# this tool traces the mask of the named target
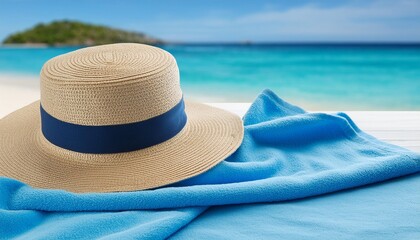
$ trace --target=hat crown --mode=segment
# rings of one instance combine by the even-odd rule
[[[126,43],[122,44],[112,44],[85,48],[55,57],[44,64],[41,73],[41,104],[45,111],[54,117],[62,121],[79,125],[96,126],[125,124],[142,121],[158,116],[170,110],[182,100],[182,92],[180,86],[178,67],[174,58],[170,53],[158,48],[141,44]]]

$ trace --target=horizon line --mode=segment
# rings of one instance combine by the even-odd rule
[[[310,45],[314,46],[318,45],[319,46],[326,45],[335,46],[354,46],[358,45],[363,46],[397,46],[395,45],[404,46],[415,46],[420,45],[420,41],[276,41],[278,42],[270,41],[219,41],[221,42],[211,41],[206,42],[204,41],[196,41],[192,42],[184,41],[163,41],[165,42],[154,44],[148,44],[151,45],[161,46],[182,45],[196,45],[209,46],[213,45],[252,46],[273,46],[277,45],[292,46],[310,46]],[[64,44],[50,45],[42,43],[32,43],[12,44],[8,44],[0,43],[0,47],[26,47],[31,48],[58,47],[79,47],[96,46],[94,45],[66,45]]]

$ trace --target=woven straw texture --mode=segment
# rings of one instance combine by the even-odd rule
[[[163,49],[141,44],[128,44],[116,44],[85,48],[61,55],[50,60],[43,66],[41,73],[41,102],[44,109],[55,118],[68,122],[83,125],[114,125],[142,121],[159,115],[169,110],[179,102],[182,96],[178,68],[174,57]]]
[[[76,192],[107,192],[140,190],[154,188],[173,183],[203,173],[233,153],[241,144],[243,136],[243,127],[242,120],[234,114],[202,104],[186,101],[187,124],[176,136],[160,144],[136,151],[113,154],[85,154],[67,150],[54,145],[43,137],[40,127],[40,100],[12,113],[0,120],[0,175],[18,179],[34,187],[60,189]],[[52,115],[64,121],[88,125],[105,125],[143,120],[163,113],[179,102],[182,94],[179,84],[179,75],[175,60],[170,54],[157,48],[138,44],[115,44],[83,49],[53,59],[45,64],[41,74],[42,88],[41,101],[46,110]]]

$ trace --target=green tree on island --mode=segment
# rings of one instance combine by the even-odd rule
[[[90,24],[74,21],[62,20],[64,21],[56,21],[46,24],[41,23],[28,30],[10,35],[2,42],[5,44],[35,44],[58,45],[95,45],[122,42],[127,42],[153,44],[158,44],[163,42],[158,39],[150,37],[142,33],[133,32],[116,29],[103,26]]]

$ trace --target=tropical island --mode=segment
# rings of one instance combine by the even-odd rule
[[[63,21],[55,21],[46,24],[40,23],[29,29],[24,31],[12,34],[4,39],[3,44],[14,44],[37,45],[60,46],[88,46],[104,44],[127,42],[151,44],[155,45],[163,43],[163,41],[159,39],[151,37],[143,33],[122,30],[99,25],[90,24],[77,21],[61,20]]]

